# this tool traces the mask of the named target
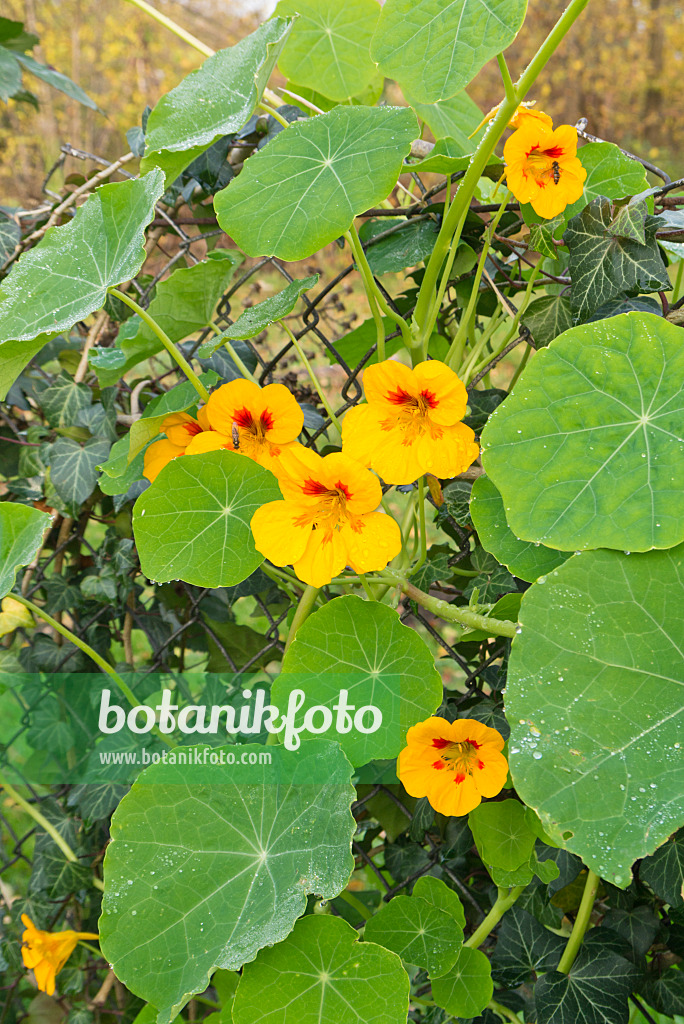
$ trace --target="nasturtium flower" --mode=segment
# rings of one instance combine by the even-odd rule
[[[541,125],[528,123],[522,125],[507,141],[504,147],[507,186],[519,202],[531,204],[534,210],[540,217],[551,219],[564,210],[566,206],[581,198],[587,173],[577,156],[577,130],[571,125],[562,125],[552,131]]]
[[[299,579],[315,587],[326,585],[348,565],[358,573],[383,569],[401,551],[401,534],[397,523],[389,516],[377,510],[382,498],[381,484],[374,475],[343,453],[334,453],[323,457],[303,446],[298,452],[287,452],[282,461],[288,472],[278,477],[278,481],[284,500],[270,502],[257,509],[250,523],[257,550],[277,566],[292,565]]]
[[[0,637],[10,634],[20,627],[28,628],[32,628],[35,624],[31,614],[25,606],[11,596],[6,596],[2,601],[0,605]]]
[[[185,412],[173,413],[166,417],[162,423],[160,432],[166,434],[166,437],[154,442],[145,450],[143,475],[152,482],[163,468],[173,459],[185,453],[192,440],[201,433],[210,429],[205,406],[198,410],[197,419]]]
[[[534,109],[534,105],[537,101],[523,101],[516,109],[508,123],[508,127],[517,129],[521,127],[525,124],[533,124],[542,125],[550,130],[553,126],[552,118],[543,111]],[[500,108],[501,104],[496,104],[484,117],[478,126],[471,134],[468,138],[471,138],[486,124],[496,116]]]
[[[297,451],[303,448],[296,440],[303,428],[303,412],[293,396],[284,385],[276,383],[261,387],[252,381],[236,380],[223,385],[211,394],[206,407],[210,429],[194,438],[186,450],[188,455],[224,448],[242,453],[279,476],[282,472],[281,457],[285,451]]]
[[[23,946],[21,950],[23,962],[27,969],[33,970],[39,990],[51,996],[55,990],[55,977],[62,969],[81,939],[99,939],[98,933],[77,932],[70,930],[54,933],[37,929],[29,917],[23,913],[21,920],[25,927],[22,937]]]
[[[399,754],[397,769],[398,775],[407,792],[413,797],[426,797],[436,811],[448,816],[463,816],[480,804],[482,797],[492,797],[498,794],[504,786],[508,771],[507,760],[501,752],[504,744],[501,734],[476,720],[458,719],[451,723],[441,717],[431,717],[409,729],[406,737],[407,745]]]
[[[412,369],[397,361],[387,360],[367,368],[362,379],[367,403],[351,409],[345,416],[342,432],[343,452],[374,470],[388,484],[409,484],[427,471],[441,478],[450,478],[462,473],[477,458],[479,451],[473,431],[461,421],[466,412],[467,396],[465,387],[454,371],[438,360],[421,362]]]

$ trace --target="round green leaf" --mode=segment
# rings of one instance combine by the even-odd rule
[[[17,569],[27,565],[31,562],[40,548],[44,532],[51,522],[51,516],[34,508],[16,503],[4,501],[0,503],[0,598],[9,594],[15,583]]]
[[[167,759],[145,770],[118,807],[112,821],[112,839],[105,857],[105,893],[100,928],[102,952],[130,990],[159,1008],[158,1024],[168,1024],[195,993],[203,991],[216,967],[235,970],[254,957],[260,948],[285,938],[306,906],[308,892],[331,899],[345,887],[354,865],[349,846],[355,825],[349,807],[355,791],[349,784],[351,767],[337,744],[317,738],[295,753],[278,746],[269,747],[271,764],[203,765],[194,770],[172,759],[206,749],[189,747],[167,752]],[[241,755],[264,755],[266,748],[252,743],[235,748],[214,748],[214,754],[239,750]]]
[[[528,0],[455,0],[445,3],[440,0],[386,0],[371,45],[371,55],[385,75],[398,81],[418,103],[431,103],[448,98],[468,84],[487,61],[508,47],[515,37],[523,22]]]
[[[458,895],[441,880],[429,875],[424,875],[414,883],[413,895],[421,897],[450,915],[462,931],[465,927],[466,923],[464,910]]]
[[[289,1024],[294,1020],[302,1024],[405,1024],[408,1012],[409,978],[395,953],[369,942],[359,943],[355,930],[342,919],[325,915],[305,917],[299,921],[287,939],[272,948],[262,950],[255,962],[247,965],[243,971],[232,1010],[234,1024]]]
[[[469,825],[482,860],[486,864],[509,871],[514,870],[529,860],[537,837],[526,821],[525,808],[518,800],[508,799],[503,801],[482,803],[469,814]]]
[[[482,434],[483,466],[501,494],[508,522],[516,537],[566,551],[600,547],[637,551],[669,547],[684,540],[684,505],[681,500],[681,482],[684,477],[683,391],[684,355],[680,329],[653,314],[633,312],[571,329],[534,356],[512,393],[492,414]]]
[[[565,561],[569,556],[570,552],[559,552],[536,543],[519,541],[508,525],[502,499],[498,490],[487,476],[477,478],[472,488],[470,508],[472,518],[483,548],[509,569],[512,574],[528,582],[533,582]]]
[[[176,458],[163,468],[153,483],[136,501],[133,512],[133,525],[142,571],[152,582],[166,582],[181,579],[194,585],[213,588],[234,585],[246,579],[264,560],[255,549],[249,523],[256,509],[265,503],[281,498],[280,490],[272,474],[252,460],[238,453],[221,450],[204,454]]]
[[[241,174],[215,196],[214,203],[219,224],[247,254],[252,256],[271,255],[290,261],[306,258],[343,234],[351,225],[355,216],[384,200],[395,184],[401,171],[402,163],[419,131],[415,114],[408,108],[375,108],[345,106],[291,125],[247,161]]]
[[[464,1018],[473,1018],[479,1015],[492,998],[493,988],[490,963],[486,956],[478,950],[463,945],[455,966],[447,975],[432,980],[432,992],[434,1001],[452,1015]]]
[[[520,619],[522,631],[513,644],[505,693],[506,715],[512,727],[509,755],[512,777],[522,800],[536,810],[553,841],[575,853],[604,878],[622,887],[629,884],[631,863],[657,848],[684,820],[684,761],[681,750],[684,709],[681,696],[684,673],[684,544],[670,551],[628,555],[604,550],[577,554],[529,589],[523,597]]]
[[[429,648],[415,631],[403,625],[395,611],[380,603],[366,601],[356,596],[337,597],[319,609],[301,625],[283,660],[282,671],[273,684],[272,697],[276,706],[286,706],[293,690],[302,690],[307,698],[298,716],[298,725],[309,707],[319,705],[333,709],[340,699],[340,690],[348,690],[348,703],[358,709],[371,704],[382,712],[382,723],[377,731],[366,734],[353,727],[349,732],[337,732],[338,741],[353,764],[362,765],[373,759],[395,757],[405,744],[406,731],[417,722],[430,716],[442,702],[442,683]]]
[[[567,220],[579,213],[582,208],[600,195],[614,200],[636,195],[648,188],[648,179],[642,165],[624,154],[615,144],[606,142],[583,145],[579,152],[582,164],[587,172],[583,197],[567,207],[562,216]]]
[[[367,922],[364,932],[364,940],[375,942],[397,953],[405,962],[427,969],[432,978],[445,974],[454,966],[462,943],[463,933],[449,914],[433,905],[428,900],[415,896],[396,896],[386,904]]]
[[[376,0],[347,0],[343,5],[336,0],[280,0],[276,9],[277,14],[282,16],[299,15],[278,62],[280,71],[291,80],[316,91],[333,100],[342,102],[362,92],[378,75],[377,67],[370,58],[369,45],[380,14],[380,9]]]

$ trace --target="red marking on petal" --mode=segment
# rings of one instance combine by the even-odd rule
[[[324,484],[309,477],[304,483],[302,487],[302,492],[306,495],[314,496],[315,495],[323,495],[328,493],[329,488]]]
[[[260,415],[260,423],[264,431],[272,429],[274,424],[274,418],[272,413],[266,408]]]
[[[448,746],[451,741],[446,739],[440,738],[433,738],[432,742],[432,746],[439,750],[443,749]]]
[[[425,389],[421,392],[421,396],[429,407],[433,409],[438,406],[439,402],[434,392]]]
[[[186,423],[182,425],[186,431],[190,436],[194,436],[203,431],[199,423],[193,423]]]
[[[480,760],[478,760],[478,762],[477,766],[479,770],[483,770],[485,766],[484,762]]]
[[[463,742],[466,742],[470,744],[475,750],[479,750],[481,745],[481,744],[476,741],[472,739],[467,739]]]
[[[445,763],[440,759],[438,759],[438,760],[432,763],[432,767],[437,770],[443,770],[445,767]]]
[[[244,407],[241,409],[235,409],[233,412],[232,419],[238,427],[245,429],[250,429],[254,424],[254,420],[251,412],[248,408]]]
[[[463,773],[455,773],[454,776],[453,781],[455,784],[459,784],[465,781],[466,775]]]
[[[545,155],[551,159],[557,159],[565,155],[565,150],[560,146],[556,145],[547,149],[543,151]]]
[[[387,392],[386,399],[391,403],[397,405],[404,405],[413,403],[416,400],[412,396],[401,387],[397,387],[396,390]]]
[[[347,500],[351,499],[351,494],[347,486],[340,481],[338,481],[334,486],[336,490],[342,493]]]

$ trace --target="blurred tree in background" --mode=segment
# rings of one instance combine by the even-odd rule
[[[140,123],[141,113],[202,60],[201,55],[123,0],[5,0],[3,15],[23,22],[41,38],[35,56],[69,75],[101,105],[107,116],[82,107],[38,82],[35,89],[41,104],[38,113],[29,105],[12,101],[0,111],[0,200],[6,204],[32,205],[40,200],[43,175],[59,155],[59,147],[64,142],[111,159],[124,152],[126,129]],[[589,118],[588,131],[628,147],[670,169],[680,156],[684,115],[678,93],[684,67],[683,0],[593,0],[581,30],[567,37],[556,58],[540,78],[535,99],[560,123],[574,123],[581,115]],[[268,14],[274,4],[234,0],[154,0],[159,9],[214,48],[231,45],[252,28],[257,19]],[[529,55],[550,29],[565,6],[564,0],[530,0],[530,14],[508,60],[514,74],[521,72],[523,55]],[[499,73],[495,63],[485,68],[471,90],[474,99],[486,110],[501,98]],[[396,102],[396,90],[387,97]]]

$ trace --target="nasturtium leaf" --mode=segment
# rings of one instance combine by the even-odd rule
[[[434,220],[403,220],[399,229],[368,247],[366,254],[371,269],[375,275],[399,271],[416,265],[427,258],[431,253],[440,229]],[[360,232],[361,242],[368,242],[377,235],[397,226],[398,221],[393,218],[366,221]]]
[[[246,162],[242,172],[228,187],[216,195],[214,202],[219,224],[247,254],[252,256],[271,255],[290,261],[306,258],[343,234],[351,225],[355,216],[385,199],[395,184],[401,170],[402,162],[418,132],[416,117],[409,108],[373,108],[344,106],[292,125]]]
[[[256,551],[249,524],[256,509],[265,503],[283,497],[272,474],[247,457],[236,452],[220,451],[177,458],[164,467],[153,483],[137,500],[133,512],[133,525],[142,571],[151,581],[166,582],[181,579],[194,585],[213,588],[234,585],[246,579],[263,562],[263,556]]]
[[[560,295],[546,295],[533,300],[524,312],[522,320],[523,325],[529,329],[536,349],[544,347],[561,334],[573,326],[572,309],[568,298]]]
[[[0,99],[5,103],[21,89],[21,70],[16,58],[15,53],[8,50],[4,47],[0,46]]]
[[[481,544],[488,551],[514,575],[531,583],[560,565],[570,556],[570,552],[562,552],[533,543],[519,540],[508,525],[501,495],[489,478],[482,475],[473,484],[470,508],[473,522]]]
[[[439,909],[427,900],[417,896],[400,896],[395,897],[377,911],[365,926],[364,939],[382,945],[396,953],[406,962],[427,969],[432,979],[448,972],[455,965],[462,943],[463,933],[449,914]]]
[[[622,957],[609,952],[589,955],[582,951],[567,974],[551,971],[543,975],[535,984],[535,1002],[538,1024],[576,1024],[580,1020],[592,1024],[627,1024],[629,1016],[628,999],[634,980],[634,966]]]
[[[43,337],[42,345],[63,330],[67,330],[104,304],[109,287],[136,276],[145,258],[143,244],[145,228],[152,218],[155,204],[163,192],[163,175],[157,170],[140,178],[101,186],[77,211],[73,219],[67,224],[50,228],[37,246],[22,255],[0,287],[0,364],[6,372],[10,364],[18,373],[38,351],[39,335]],[[23,346],[25,357],[23,361],[19,342],[29,342]],[[3,371],[3,384],[10,383]]]
[[[495,949],[492,959],[492,967],[495,981],[507,988],[514,988],[531,980],[532,975],[555,969],[566,944],[566,940],[548,930],[528,912],[515,905],[505,915],[499,930]]]
[[[429,154],[420,160],[410,163],[411,170],[423,173],[435,173],[447,175],[466,170],[472,160],[475,144],[474,140],[465,140],[460,136],[456,138],[444,136],[436,141],[434,147]],[[488,166],[501,165],[501,159],[494,154],[488,160]]]
[[[448,98],[468,84],[487,61],[510,45],[522,25],[528,0],[453,0],[444,4],[438,0],[386,0],[371,45],[371,55],[386,76],[396,80],[418,103],[431,103]]]
[[[666,842],[656,850],[653,855],[644,859],[640,867],[640,879],[648,885],[655,893],[659,897],[674,907],[681,906],[684,901],[684,829],[681,829]]]
[[[241,40],[233,47],[220,50],[160,99],[150,114],[147,124],[145,140],[146,148],[141,164],[142,172],[157,166],[164,170],[166,185],[170,184],[186,167],[220,137],[236,132],[243,127],[251,115],[272,72],[292,24],[292,19],[274,18],[260,25],[255,32]]]
[[[168,1024],[194,994],[205,989],[215,968],[234,969],[253,959],[260,948],[284,939],[305,909],[308,892],[331,899],[345,887],[353,867],[350,844],[355,825],[349,807],[354,792],[350,784],[351,767],[336,743],[316,738],[294,753],[279,745],[267,748],[254,744],[239,747],[242,754],[227,772],[225,763],[194,768],[167,753],[167,759],[146,769],[119,806],[112,820],[112,839],[105,857],[105,892],[100,928],[102,951],[126,986],[159,1009],[158,1024]],[[262,763],[245,765],[245,755],[255,754]],[[270,763],[263,761],[267,749]]]
[[[289,937],[272,948],[262,950],[255,962],[245,965],[232,1009],[234,1024],[289,1024],[294,1019],[304,1024],[404,1024],[408,1011],[409,979],[396,954],[371,942],[359,942],[356,931],[343,919],[327,916],[307,916],[298,922]]]
[[[51,522],[51,516],[34,508],[13,502],[4,501],[0,502],[0,597],[6,596],[12,589],[15,582],[17,569],[27,565],[31,562],[40,548],[44,532]]]
[[[216,337],[209,339],[202,344],[199,351],[201,357],[208,357],[221,346],[224,340],[244,340],[254,337],[278,320],[292,312],[302,294],[318,282],[319,275],[315,274],[306,278],[292,281],[280,292],[244,310],[233,324]]]
[[[406,731],[417,722],[430,716],[442,701],[442,683],[429,648],[416,632],[402,624],[397,613],[382,603],[365,601],[356,596],[343,596],[330,601],[311,615],[300,627],[283,660],[282,671],[273,684],[272,694],[275,705],[286,706],[292,690],[302,690],[307,696],[297,722],[312,705],[320,705],[333,709],[340,698],[340,689],[348,691],[348,703],[357,709],[374,704],[382,713],[382,723],[377,730],[367,734],[355,728],[343,733],[338,729],[337,739],[353,764],[360,765],[374,759],[395,757],[405,744]]]
[[[18,221],[0,209],[0,264],[4,264],[7,259],[13,254],[15,249],[21,238],[21,230]]]
[[[563,237],[569,251],[569,268],[572,281],[570,300],[576,320],[584,321],[601,305],[621,294],[636,295],[641,292],[651,292],[670,289],[671,285],[663,259],[655,237],[659,218],[647,216],[644,223],[645,243],[615,235],[611,225],[612,216],[610,201],[600,196],[569,222]]]
[[[534,847],[536,838],[526,819],[525,806],[513,798],[502,801],[490,801],[482,803],[469,814],[469,825],[482,860],[486,864],[506,870],[514,870],[528,861]]]
[[[466,921],[464,910],[458,895],[441,880],[431,875],[424,875],[414,883],[412,895],[423,898],[441,910],[445,911],[454,920],[461,930],[465,929]]]
[[[432,994],[435,1002],[449,1013],[460,1018],[473,1018],[480,1014],[492,998],[493,988],[490,963],[486,956],[480,951],[463,945],[455,965],[449,973],[432,981]]]
[[[684,764],[680,752],[683,710],[681,698],[684,636],[684,544],[671,550],[629,555],[605,550],[578,553],[525,593],[520,616],[522,632],[513,643],[505,694],[506,714],[512,728],[509,755],[512,777],[521,798],[538,813],[544,828],[555,842],[576,854],[604,878],[620,886],[628,885],[632,861],[653,852],[684,820]]]
[[[280,0],[275,13],[283,17],[298,15],[278,61],[279,70],[290,79],[322,94],[332,100],[343,102],[362,92],[378,77],[377,67],[370,57],[369,45],[380,14],[380,8],[376,0],[347,0],[344,4],[337,0]]]
[[[441,99],[429,104],[416,102],[404,89],[405,98],[421,119],[425,121],[436,140],[447,137],[451,138],[463,145],[465,151],[471,151],[475,149],[484,131],[484,125],[479,131],[475,132],[482,119],[482,112],[478,106],[465,91],[461,91],[446,99]]]
[[[684,397],[680,385],[684,372],[684,352],[681,329],[649,313],[630,313],[571,329],[534,356],[512,393],[490,418],[482,436],[483,466],[502,497],[508,522],[516,537],[568,551],[604,547],[635,551],[669,547],[684,540],[684,508],[681,501],[681,483],[684,473]]]
[[[57,493],[73,514],[77,514],[80,506],[92,494],[97,482],[97,466],[106,458],[110,448],[110,442],[92,438],[82,445],[69,438],[60,438],[50,447],[50,479]]]
[[[638,194],[648,187],[648,180],[643,166],[637,161],[628,157],[613,143],[603,142],[583,145],[578,151],[579,159],[587,172],[583,197],[564,209],[564,216],[567,220],[581,211],[585,205],[600,196],[610,199],[620,199]]]

